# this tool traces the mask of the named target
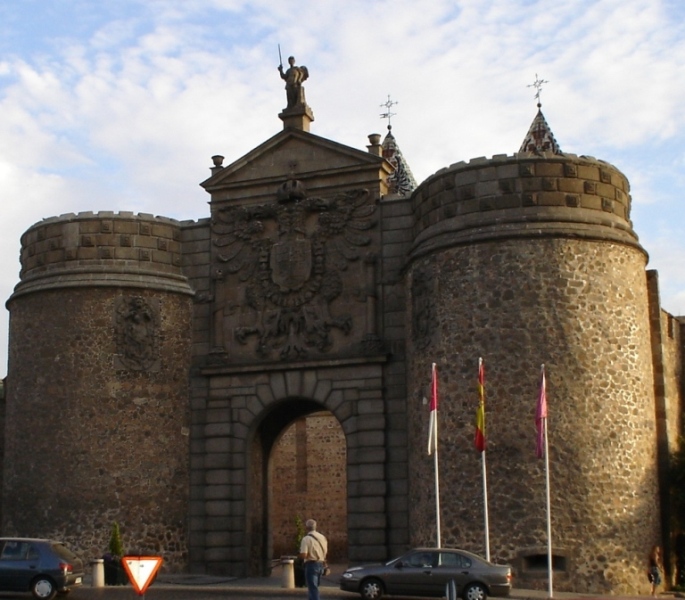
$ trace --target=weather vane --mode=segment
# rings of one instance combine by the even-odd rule
[[[380,105],[381,108],[385,107],[387,112],[381,113],[380,118],[388,120],[388,129],[391,130],[391,117],[397,114],[390,111],[392,106],[399,103],[395,101],[391,101],[389,94],[386,102]]]
[[[534,97],[537,101],[538,108],[542,107],[541,106],[541,102],[540,97],[543,84],[550,82],[546,80],[539,79],[538,74],[535,74],[536,79],[534,83],[527,86],[528,87],[532,87],[536,88],[536,93]]]

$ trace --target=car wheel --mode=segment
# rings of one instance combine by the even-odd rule
[[[365,600],[376,600],[382,597],[384,590],[383,583],[379,580],[374,578],[363,580],[360,589],[361,596]]]
[[[487,591],[483,585],[478,583],[473,583],[466,587],[463,594],[464,600],[487,600]]]
[[[31,591],[34,597],[39,600],[52,600],[55,596],[57,592],[55,585],[49,577],[40,576],[31,583]]]

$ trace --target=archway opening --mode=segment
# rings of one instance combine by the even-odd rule
[[[300,524],[310,518],[316,519],[319,528],[329,539],[329,561],[334,562],[347,562],[347,455],[345,435],[336,417],[315,401],[300,399],[289,399],[274,407],[262,420],[253,439],[250,461],[252,465],[248,497],[248,520],[249,538],[255,543],[251,546],[250,571],[254,574],[260,569],[265,575],[281,556],[297,555],[299,537],[302,532]]]
[[[319,411],[297,419],[284,429],[272,451],[269,464],[270,518],[272,537],[273,557],[296,554],[303,531],[302,527],[307,518],[313,518],[317,521],[319,530],[325,534],[329,541],[328,558],[330,562],[342,562],[347,560],[346,445],[344,432],[336,418],[329,411]]]

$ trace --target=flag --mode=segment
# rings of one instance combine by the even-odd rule
[[[432,370],[431,392],[430,407],[429,433],[428,438],[428,454],[430,455],[437,451],[437,419],[438,401],[437,378],[436,364],[432,363]]]
[[[480,452],[484,451],[486,447],[485,424],[485,414],[484,373],[484,366],[483,359],[479,357],[478,381],[479,403],[476,415],[476,424],[475,437],[474,441],[476,450]]]
[[[545,421],[548,415],[546,393],[546,385],[544,363],[541,368],[541,373],[540,386],[536,410],[536,427],[537,431],[536,440],[536,454],[537,458],[543,458],[545,449]]]

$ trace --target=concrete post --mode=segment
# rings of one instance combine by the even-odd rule
[[[91,561],[92,569],[92,588],[99,588],[104,587],[105,583],[104,574],[104,559],[96,559]]]
[[[282,587],[289,589],[294,589],[295,585],[294,576],[294,560],[291,558],[282,558]]]

